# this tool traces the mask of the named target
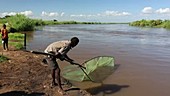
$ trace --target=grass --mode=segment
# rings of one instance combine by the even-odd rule
[[[8,58],[2,55],[0,55],[0,63],[5,61],[9,59]]]
[[[24,45],[24,34],[18,33],[9,33],[8,37],[9,35],[9,46],[13,46],[17,49],[22,49]],[[3,42],[2,41],[1,39],[0,42]],[[1,44],[2,47],[2,43]]]
[[[18,33],[9,33],[9,35],[8,35],[11,41],[12,40],[24,40],[24,34]]]

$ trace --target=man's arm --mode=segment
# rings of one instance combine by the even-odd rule
[[[66,53],[64,56],[67,61],[73,62],[74,60],[68,57]]]
[[[71,46],[67,45],[69,46],[66,46],[60,49],[56,55],[60,54],[60,60],[67,60],[71,62],[72,61],[74,61],[72,59],[67,56],[67,54],[71,48]]]

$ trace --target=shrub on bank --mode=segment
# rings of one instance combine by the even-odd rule
[[[11,27],[10,29],[11,33],[13,31],[19,31],[17,32],[22,31],[30,31],[34,30],[34,24],[33,20],[26,17],[25,15],[17,14],[18,15],[8,17],[7,20],[8,25],[9,23],[9,27]]]
[[[163,24],[162,26],[163,28],[167,28],[170,29],[170,20],[166,20]]]
[[[170,20],[164,20],[164,21],[159,19],[157,20],[144,20],[143,18],[143,20],[131,22],[129,25],[131,26],[135,26],[146,27],[159,27],[166,28],[170,28]]]

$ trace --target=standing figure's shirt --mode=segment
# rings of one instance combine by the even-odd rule
[[[7,29],[2,28],[1,31],[2,35],[2,39],[7,39],[8,38],[8,34]]]

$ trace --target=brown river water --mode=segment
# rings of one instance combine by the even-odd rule
[[[72,58],[77,62],[82,63],[87,60],[93,57],[105,55],[109,56],[113,56],[115,59],[115,64],[119,65],[118,69],[111,75],[103,81],[102,85],[96,85],[92,83],[80,83],[79,86],[83,86],[86,89],[92,94],[96,96],[170,96],[170,36],[170,30],[165,29],[161,28],[145,28],[135,27],[129,26],[125,24],[117,24],[109,25],[69,25],[47,26],[43,27],[36,31],[27,33],[27,50],[32,50],[43,51],[47,45],[55,41],[61,40],[65,40],[69,39],[74,36],[77,36],[80,40],[80,44],[70,51],[68,55]]]

